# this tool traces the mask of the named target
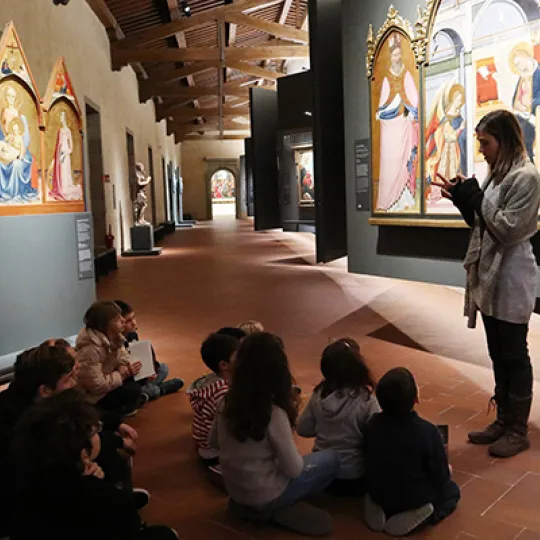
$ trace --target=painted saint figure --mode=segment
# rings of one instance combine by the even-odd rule
[[[134,217],[136,226],[148,226],[151,224],[144,219],[144,213],[148,205],[147,200],[146,187],[152,180],[151,176],[146,177],[144,164],[139,161],[136,165],[136,173],[137,191],[134,203]]]
[[[534,163],[534,145],[536,138],[536,119],[537,109],[540,105],[540,67],[533,54],[532,47],[525,43],[515,48],[510,56],[511,68],[520,76],[514,93],[512,105],[519,123],[523,131],[527,153],[530,160]]]
[[[428,126],[426,136],[426,164],[428,188],[427,196],[429,201],[434,202],[441,200],[442,196],[440,189],[432,184],[438,173],[447,178],[453,179],[460,173],[467,176],[467,139],[465,118],[462,110],[465,103],[465,90],[463,86],[451,81],[440,89],[435,98],[428,120]]]
[[[402,52],[402,36],[396,32],[388,38],[391,66],[383,81],[376,119],[380,121],[380,169],[376,209],[390,212],[400,212],[415,206],[416,175],[419,135],[418,110],[419,95],[413,76],[404,64]]]
[[[73,142],[72,133],[67,123],[67,116],[65,111],[61,111],[59,117],[61,126],[58,132],[53,161],[50,166],[49,170],[52,171],[52,186],[50,192],[50,196],[57,200],[74,200],[82,198],[82,187],[74,184],[73,177],[71,156],[73,152]]]
[[[0,112],[0,202],[18,204],[38,199],[38,167],[29,149],[30,141],[30,134],[28,121],[25,115],[21,113],[16,86],[8,83],[4,88],[3,108]]]

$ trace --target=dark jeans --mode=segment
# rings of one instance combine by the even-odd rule
[[[101,434],[101,449],[96,461],[103,470],[107,481],[112,483],[131,495],[133,487],[132,483],[131,468],[128,460],[122,457],[119,452],[118,437],[115,433],[109,430],[104,430]]]
[[[495,384],[495,395],[499,406],[507,404],[511,396],[518,399],[531,397],[533,385],[533,374],[527,344],[528,324],[514,324],[484,315],[483,316],[488,348],[493,365]]]
[[[428,520],[428,525],[435,525],[454,512],[461,497],[460,489],[454,481],[450,481],[442,490],[439,497],[434,501],[432,503],[435,510]]]
[[[360,497],[366,494],[366,483],[364,478],[356,479],[342,479],[336,478],[325,491],[329,494],[338,497]]]
[[[110,392],[95,405],[100,409],[111,412],[112,411],[116,412],[122,415],[133,411],[139,407],[142,391],[140,385],[131,379],[127,379],[123,385]]]

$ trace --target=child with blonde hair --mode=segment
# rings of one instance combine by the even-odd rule
[[[238,325],[238,328],[244,331],[248,335],[259,332],[264,332],[264,327],[262,323],[258,321],[254,320],[248,320]]]

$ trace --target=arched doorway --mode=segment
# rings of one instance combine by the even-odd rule
[[[234,174],[228,169],[221,168],[213,173],[210,180],[211,190],[212,214],[213,219],[236,219],[236,179]]]

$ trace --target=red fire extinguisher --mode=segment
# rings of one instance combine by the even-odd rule
[[[115,237],[112,233],[112,228],[110,224],[109,225],[108,232],[109,233],[105,235],[105,245],[107,249],[111,249],[114,248],[114,241]]]

